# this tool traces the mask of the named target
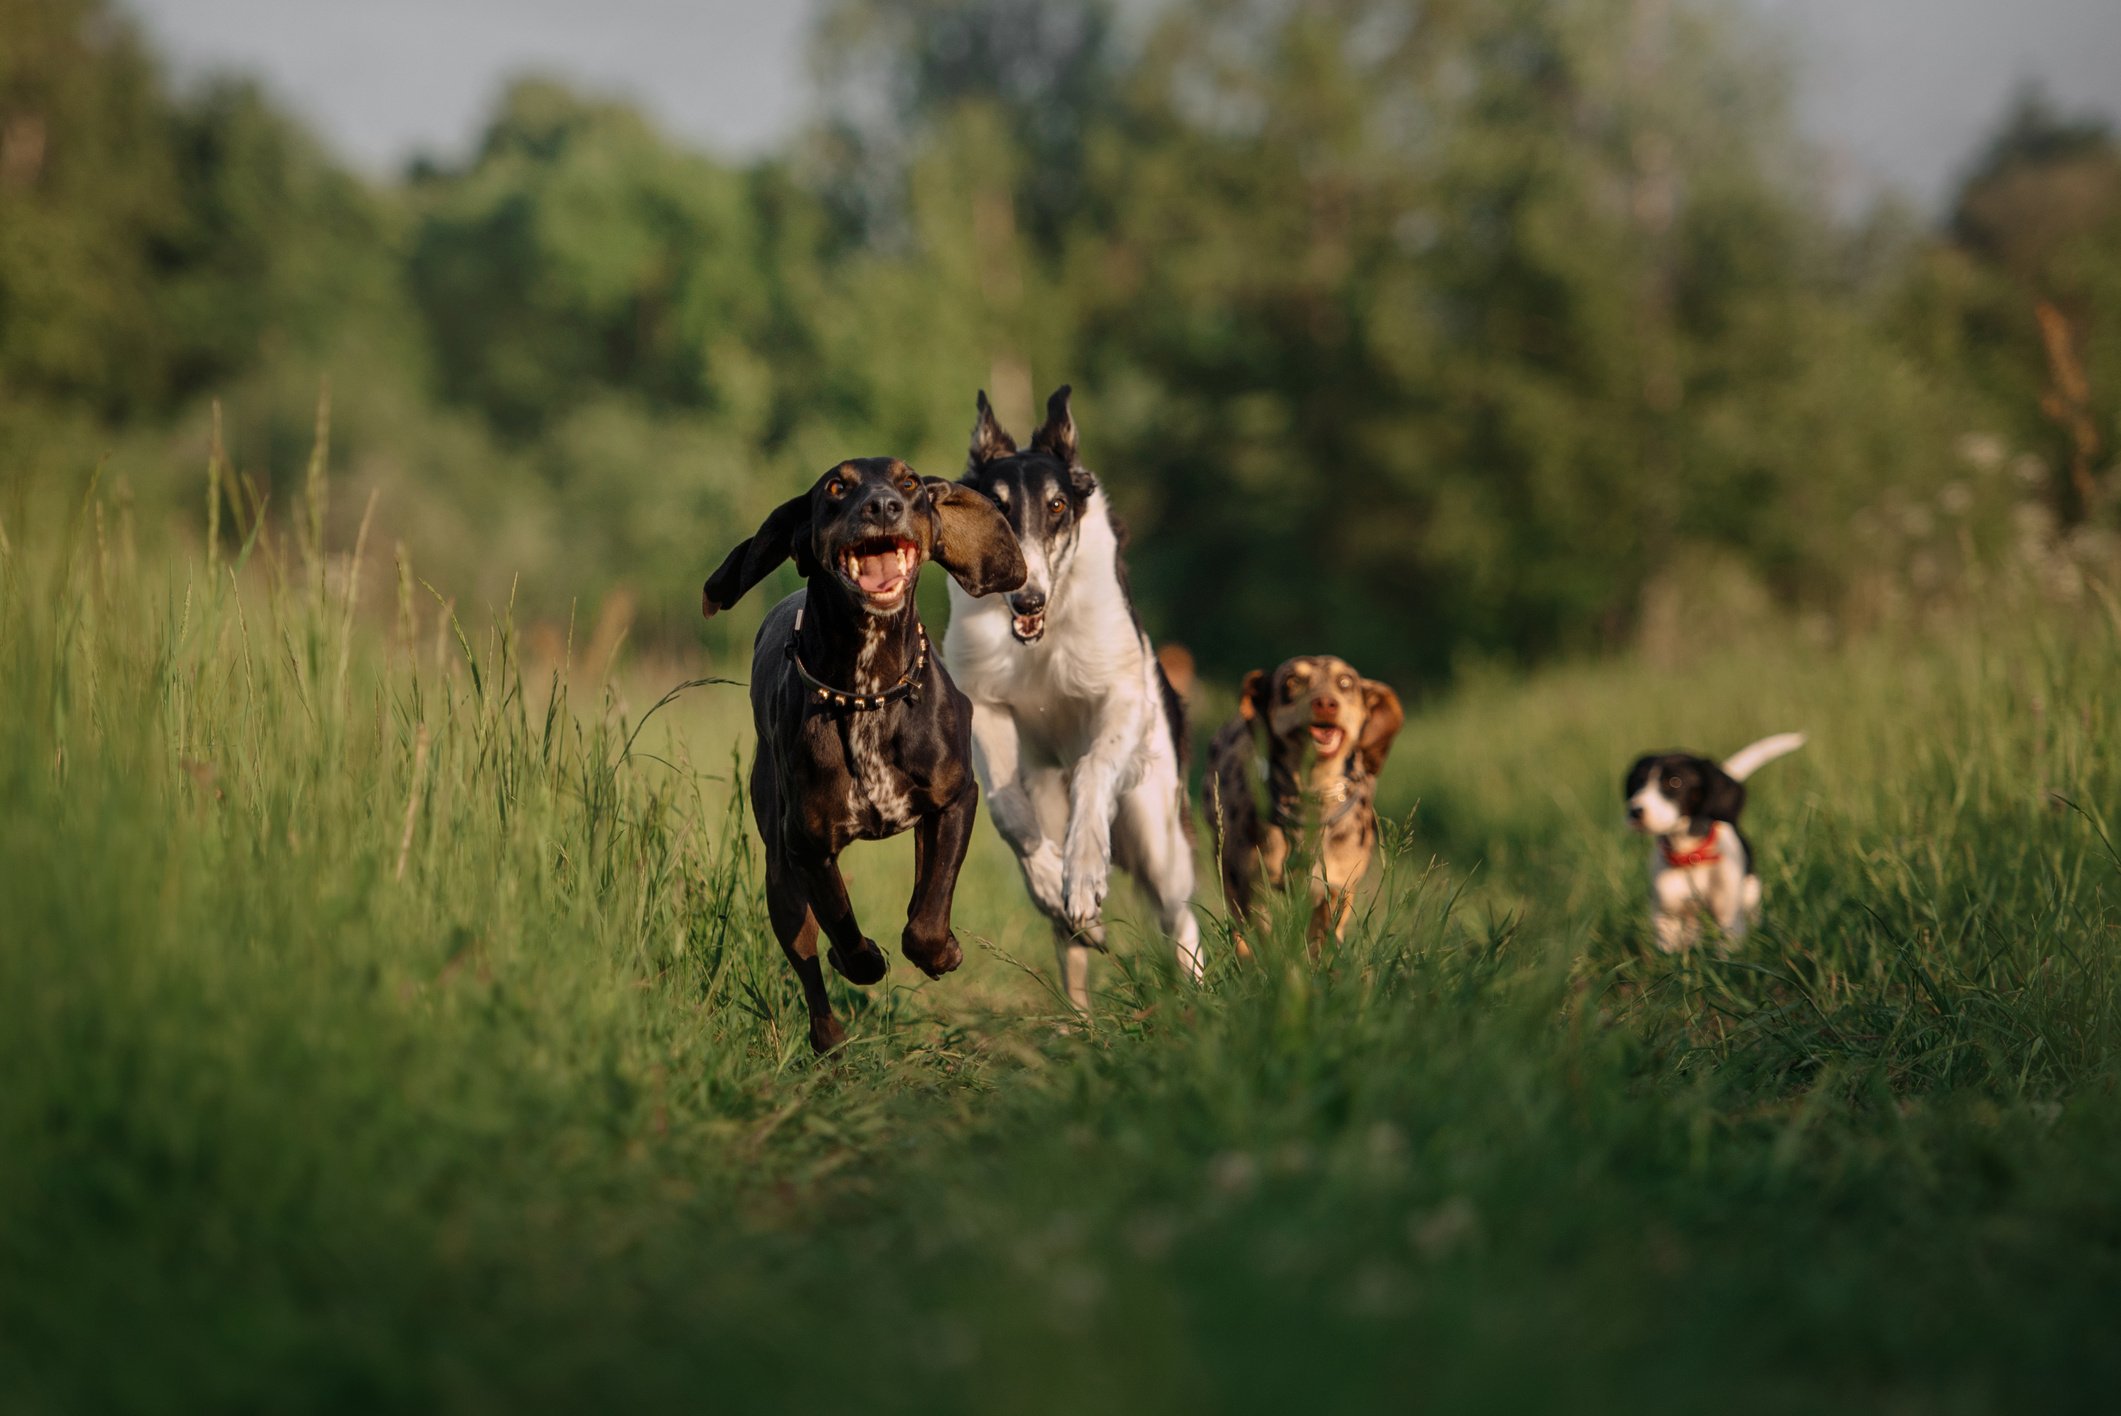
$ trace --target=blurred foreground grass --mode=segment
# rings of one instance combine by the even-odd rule
[[[750,750],[740,688],[708,684],[645,712],[676,676],[589,689],[590,675],[524,665],[503,620],[455,625],[402,567],[396,611],[308,526],[195,556],[135,552],[123,514],[93,495],[66,518],[13,516],[0,586],[0,1402],[7,1410],[742,1407],[905,1409],[1729,1408],[2095,1406],[2121,1381],[2120,863],[2112,848],[2121,626],[2108,601],[2069,610],[2011,598],[1951,630],[1828,648],[1774,635],[1709,651],[1681,672],[1618,663],[1469,688],[1408,723],[1385,792],[1409,822],[1373,907],[1330,969],[1313,972],[1287,937],[1242,973],[1217,948],[1204,992],[1174,982],[1159,944],[1124,929],[1096,1027],[1065,1034],[1042,982],[1049,946],[987,826],[958,896],[959,934],[988,941],[952,979],[853,994],[852,1046],[813,1062],[793,985],[763,923],[751,827],[729,784]],[[1640,945],[1641,848],[1616,829],[1617,775],[1636,751],[1674,743],[1717,752],[1783,727],[1809,730],[1812,746],[1761,774],[1748,826],[1766,860],[1769,926],[1733,959],[1649,957]],[[900,842],[854,852],[858,903],[881,938],[905,902],[908,859]]]

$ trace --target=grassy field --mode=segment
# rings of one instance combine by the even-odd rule
[[[1204,990],[1175,981],[1160,946],[1123,927],[1093,1028],[1059,1030],[1048,945],[989,826],[982,825],[955,916],[968,964],[938,984],[905,967],[848,1004],[853,1043],[828,1061],[809,1057],[796,989],[764,925],[752,831],[730,784],[750,748],[740,689],[702,685],[648,711],[695,664],[620,678],[526,666],[504,620],[450,621],[412,575],[359,577],[306,526],[200,554],[136,552],[122,510],[93,495],[65,518],[12,512],[0,564],[0,1407],[7,1410],[760,1408],[937,1411],[1496,1409],[1960,1411],[2105,1407],[2121,1380],[2121,862],[2112,846],[2121,782],[2121,618],[2107,599],[2064,608],[2004,586],[1951,624],[1826,648],[1792,633],[1708,648],[1683,673],[1620,661],[1479,686],[1413,712],[1385,784],[1397,845],[1375,902],[1329,967],[1314,971],[1286,933],[1239,971],[1216,925]],[[1641,940],[1642,849],[1618,828],[1617,778],[1636,751],[1675,744],[1719,752],[1785,727],[1814,740],[1760,776],[1747,826],[1766,857],[1767,928],[1731,959],[1652,957]],[[869,932],[889,939],[906,898],[908,853],[900,841],[850,857]]]

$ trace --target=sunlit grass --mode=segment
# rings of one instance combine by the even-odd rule
[[[2004,603],[1943,628],[1831,647],[1774,635],[1705,650],[1683,671],[1613,662],[1464,691],[1410,721],[1385,781],[1391,863],[1346,947],[1315,970],[1286,928],[1240,971],[1212,927],[1209,987],[1184,986],[1137,922],[1121,927],[1094,1026],[1069,1030],[1049,988],[1050,944],[991,828],[981,826],[955,915],[967,966],[935,984],[903,967],[851,1004],[851,1046],[812,1060],[795,989],[762,920],[755,841],[737,785],[751,745],[740,686],[670,687],[718,668],[529,661],[506,615],[457,613],[387,556],[232,517],[211,553],[136,550],[123,514],[96,491],[62,516],[9,509],[0,615],[0,1396],[12,1408],[738,1405],[982,1410],[1810,1406],[2081,1404],[2121,1375],[2121,1110],[2114,1095],[2121,866],[2112,851],[2121,632],[2105,607]],[[1617,828],[1617,775],[1637,751],[1674,744],[1718,752],[1787,727],[1813,742],[1760,775],[1746,825],[1766,860],[1768,924],[1742,951],[1668,961],[1642,946],[1642,848]],[[857,905],[877,938],[894,934],[911,878],[901,840],[849,853]]]

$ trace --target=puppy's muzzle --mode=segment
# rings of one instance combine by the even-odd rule
[[[1047,606],[1047,596],[1043,591],[1027,588],[1011,594],[1007,597],[1012,614],[1012,635],[1021,643],[1027,644],[1035,642],[1043,636]]]

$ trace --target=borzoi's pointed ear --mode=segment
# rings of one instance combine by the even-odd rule
[[[1736,823],[1745,801],[1745,787],[1718,764],[1704,759],[1701,763],[1703,778],[1702,805],[1699,813],[1708,819]]]
[[[967,594],[977,597],[1021,588],[1027,576],[1027,568],[1018,540],[998,507],[986,495],[959,483],[930,477],[922,479],[937,523],[929,555],[960,583]]]
[[[1399,698],[1389,686],[1377,681],[1364,679],[1362,685],[1365,710],[1363,729],[1356,748],[1356,755],[1364,771],[1372,777],[1381,773],[1386,757],[1404,722],[1404,712]]]
[[[1063,385],[1049,398],[1045,421],[1033,435],[1032,444],[1034,448],[1043,449],[1071,468],[1079,465],[1077,429],[1070,410],[1071,386]]]
[[[1239,691],[1238,710],[1241,716],[1248,721],[1266,722],[1268,715],[1268,694],[1271,686],[1266,671],[1255,669],[1246,674]]]
[[[817,568],[812,548],[810,498],[807,492],[782,504],[767,517],[756,533],[734,547],[717,570],[707,580],[703,588],[703,615],[710,617],[730,607],[778,565],[793,556],[800,574],[808,578]]]
[[[984,390],[977,393],[975,426],[972,431],[967,471],[975,472],[985,463],[1013,455],[1017,452],[1015,440],[998,424]]]

